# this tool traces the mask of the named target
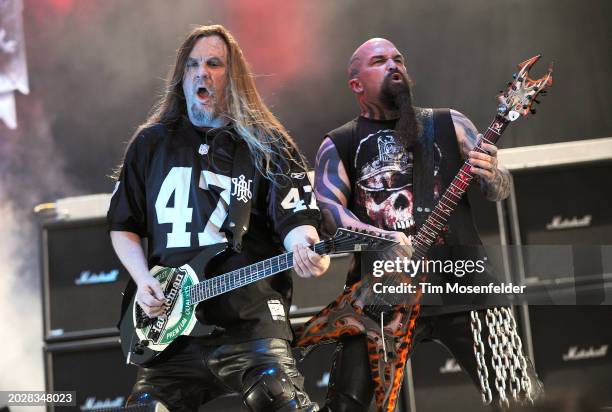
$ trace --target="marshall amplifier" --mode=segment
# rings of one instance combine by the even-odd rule
[[[104,217],[69,221],[53,221],[42,223],[42,270],[44,330],[45,339],[50,342],[61,340],[113,335],[117,333],[115,326],[119,318],[122,293],[129,277],[113,250]]]
[[[539,244],[543,245],[581,243],[590,244],[612,243],[612,215],[609,210],[612,205],[612,194],[604,188],[612,176],[612,138],[600,138],[499,150],[499,161],[510,170],[514,179],[514,186],[508,207],[511,221],[511,239],[513,244]]]
[[[513,224],[511,232],[515,244],[524,245],[519,256],[517,275],[528,284],[543,285],[554,283],[554,299],[557,303],[600,304],[605,301],[606,279],[612,282],[612,275],[604,272],[602,250],[601,245],[612,244],[612,194],[601,186],[612,180],[612,159],[597,161],[532,168],[514,172],[514,192],[509,202]]]
[[[118,337],[107,337],[71,342],[49,343],[45,348],[46,391],[76,391],[76,405],[75,410],[88,411],[104,408],[115,408],[123,406],[135,381],[137,368],[133,366],[126,365],[120,346]],[[49,411],[55,410],[52,406]]]
[[[590,398],[599,399],[603,405],[612,405],[610,378],[612,374],[612,359],[608,350],[612,337],[612,330],[609,326],[612,319],[612,306],[598,305],[612,300],[612,270],[610,246],[601,246],[612,244],[612,194],[603,188],[612,178],[612,138],[601,138],[504,150],[499,158],[511,170],[514,178],[513,192],[506,203],[509,216],[511,243],[524,246],[517,252],[516,268],[517,281],[548,289],[555,284],[555,302],[565,301],[576,306],[522,306],[520,321],[524,337],[524,344],[545,384],[545,390],[550,394],[569,391],[588,393]]]
[[[612,192],[605,190],[606,182],[612,181],[612,138],[604,138],[534,146],[500,151],[500,159],[512,172],[514,179],[513,192],[507,202],[510,224],[510,243],[525,246],[522,261],[518,263],[524,277],[528,282],[533,283],[582,277],[602,281],[602,253],[595,248],[578,248],[568,249],[569,245],[601,245],[612,244]],[[555,259],[537,259],[542,256],[553,255]]]
[[[569,164],[542,168],[532,168],[513,171],[514,181],[514,193],[517,209],[518,228],[521,244],[541,244],[545,245],[578,243],[595,244],[612,243],[612,193],[604,188],[612,181],[612,157],[611,160],[586,163]]]
[[[612,306],[529,306],[529,315],[535,364],[538,373],[543,381],[546,393],[551,395],[570,392],[579,394],[598,403],[602,407],[612,407],[612,330],[610,326],[612,321]]]
[[[481,399],[480,388],[473,383],[468,375],[464,372],[450,353],[443,345],[432,342],[420,343],[416,346],[410,361],[410,367],[406,372],[405,381],[411,392],[410,397],[411,403],[410,408],[405,410],[412,412],[434,412],[450,410],[465,411],[486,411]]]

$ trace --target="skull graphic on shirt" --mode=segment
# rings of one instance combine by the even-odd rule
[[[414,226],[413,211],[412,176],[412,154],[396,143],[393,130],[380,130],[362,140],[357,149],[355,160],[357,164],[362,163],[361,168],[357,170],[358,175],[356,187],[357,193],[356,200],[364,209],[372,223],[379,228],[396,231],[409,231]],[[369,160],[363,156],[372,156]]]
[[[394,130],[386,129],[375,132],[360,141],[355,154],[355,167],[357,172],[356,193],[355,200],[362,213],[366,214],[372,224],[382,229],[396,231],[404,231],[410,235],[415,224],[413,216],[413,208],[414,202],[412,186],[413,176],[413,153],[405,150],[395,139]],[[443,156],[438,144],[434,142],[434,199],[438,200],[440,193],[439,167]]]

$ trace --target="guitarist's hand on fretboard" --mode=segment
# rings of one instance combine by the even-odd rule
[[[284,238],[283,243],[286,249],[293,252],[293,261],[294,269],[298,276],[304,278],[321,276],[329,268],[330,260],[329,256],[321,256],[308,247],[320,241],[319,236],[316,230],[313,226],[308,226],[304,225],[293,228]]]
[[[325,273],[329,267],[330,263],[330,259],[329,255],[322,256],[316,253],[306,246],[304,245],[298,244],[293,247],[294,270],[301,278],[318,277]]]

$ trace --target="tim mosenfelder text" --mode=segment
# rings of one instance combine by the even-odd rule
[[[373,262],[372,275],[377,278],[382,277],[385,273],[395,275],[402,273],[414,277],[418,274],[438,274],[442,275],[451,274],[459,278],[469,274],[482,274],[485,270],[486,257],[476,260],[429,260],[425,259],[413,260],[406,257],[397,257],[393,260],[377,260]],[[373,284],[374,293],[411,294],[417,293],[418,287],[421,293],[431,294],[448,293],[471,294],[513,294],[524,293],[525,287],[508,283],[491,283],[483,285],[462,285],[450,282],[443,285],[433,285],[428,282],[421,282],[417,284],[402,283],[388,284],[378,282]]]

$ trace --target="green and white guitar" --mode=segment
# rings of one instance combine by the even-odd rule
[[[166,297],[166,317],[149,318],[135,301],[135,294],[132,289],[125,298],[131,300],[123,315],[120,325],[121,344],[127,363],[145,366],[165,351],[170,350],[177,339],[182,336],[210,336],[218,329],[213,325],[208,325],[200,321],[202,314],[201,308],[196,309],[198,304],[230,291],[292,268],[293,264],[293,252],[289,252],[207,279],[206,274],[208,264],[215,258],[228,250],[227,242],[208,246],[190,262],[178,268],[154,267],[150,272],[160,283]],[[369,250],[383,250],[397,244],[397,242],[374,234],[339,228],[332,238],[317,243],[310,248],[321,255],[355,252]]]

